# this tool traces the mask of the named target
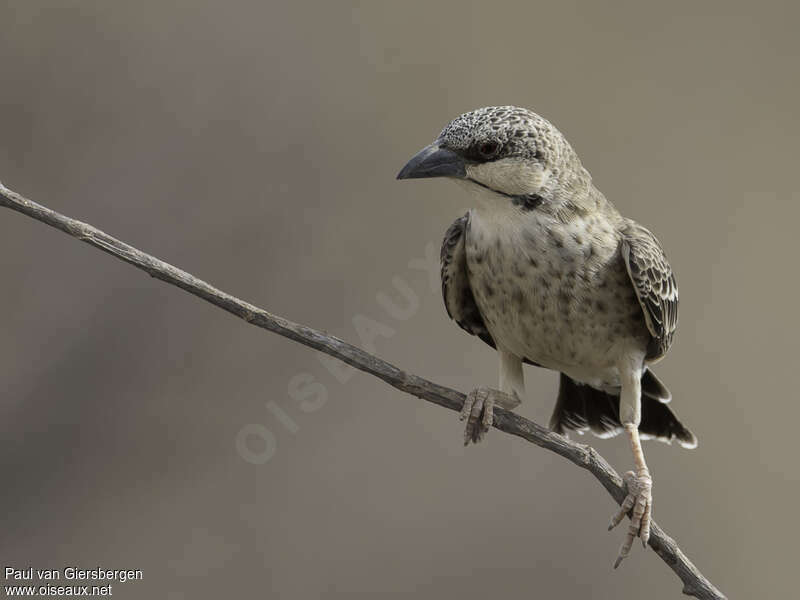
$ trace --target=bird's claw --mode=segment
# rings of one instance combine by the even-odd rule
[[[620,549],[619,554],[614,564],[615,569],[619,566],[623,559],[629,555],[635,537],[639,536],[645,549],[649,539],[652,507],[652,478],[647,470],[642,470],[638,474],[628,470],[623,479],[628,493],[618,511],[614,514],[608,527],[609,531],[621,522],[629,511],[632,511],[630,524],[624,541]]]
[[[476,443],[482,440],[484,435],[488,432],[493,423],[493,413],[497,391],[486,387],[480,387],[473,390],[467,395],[460,414],[460,420],[466,420],[466,425],[464,435],[464,445],[466,446],[471,442]]]

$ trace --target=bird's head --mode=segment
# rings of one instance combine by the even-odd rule
[[[443,177],[458,179],[484,191],[488,190],[499,198],[532,199],[536,202],[560,203],[590,185],[590,178],[567,141],[551,123],[529,110],[510,106],[480,108],[460,116],[449,123],[434,142],[417,153],[398,174],[397,179]]]

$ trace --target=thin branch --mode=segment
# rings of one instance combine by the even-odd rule
[[[255,325],[335,357],[360,370],[371,374],[400,390],[454,411],[460,411],[465,398],[464,394],[406,372],[383,360],[327,333],[286,320],[220,290],[184,271],[112,237],[89,224],[67,217],[27,199],[0,184],[0,204],[60,230],[116,257],[167,283],[181,288]],[[593,474],[617,503],[621,504],[626,494],[622,479],[603,457],[587,445],[574,442],[510,411],[495,408],[494,427],[556,453]],[[683,593],[704,600],[717,600],[726,598],[699,572],[674,541],[653,521],[649,544],[662,560],[673,570],[683,583]]]

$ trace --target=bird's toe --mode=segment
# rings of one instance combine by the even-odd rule
[[[610,531],[623,520],[626,514],[630,513],[631,520],[624,540],[614,565],[615,570],[624,559],[629,555],[634,539],[639,536],[645,548],[649,539],[652,508],[652,480],[648,471],[644,470],[637,474],[629,470],[624,477],[627,494],[618,511],[613,515],[609,527]]]
[[[493,409],[495,402],[492,394],[493,390],[484,387],[480,387],[473,390],[468,394],[461,412],[461,420],[466,420],[464,436],[464,445],[480,442],[493,423]]]

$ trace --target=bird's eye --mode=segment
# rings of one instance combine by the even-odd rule
[[[499,149],[499,144],[495,142],[484,142],[478,146],[478,151],[481,156],[485,158],[493,158]]]

